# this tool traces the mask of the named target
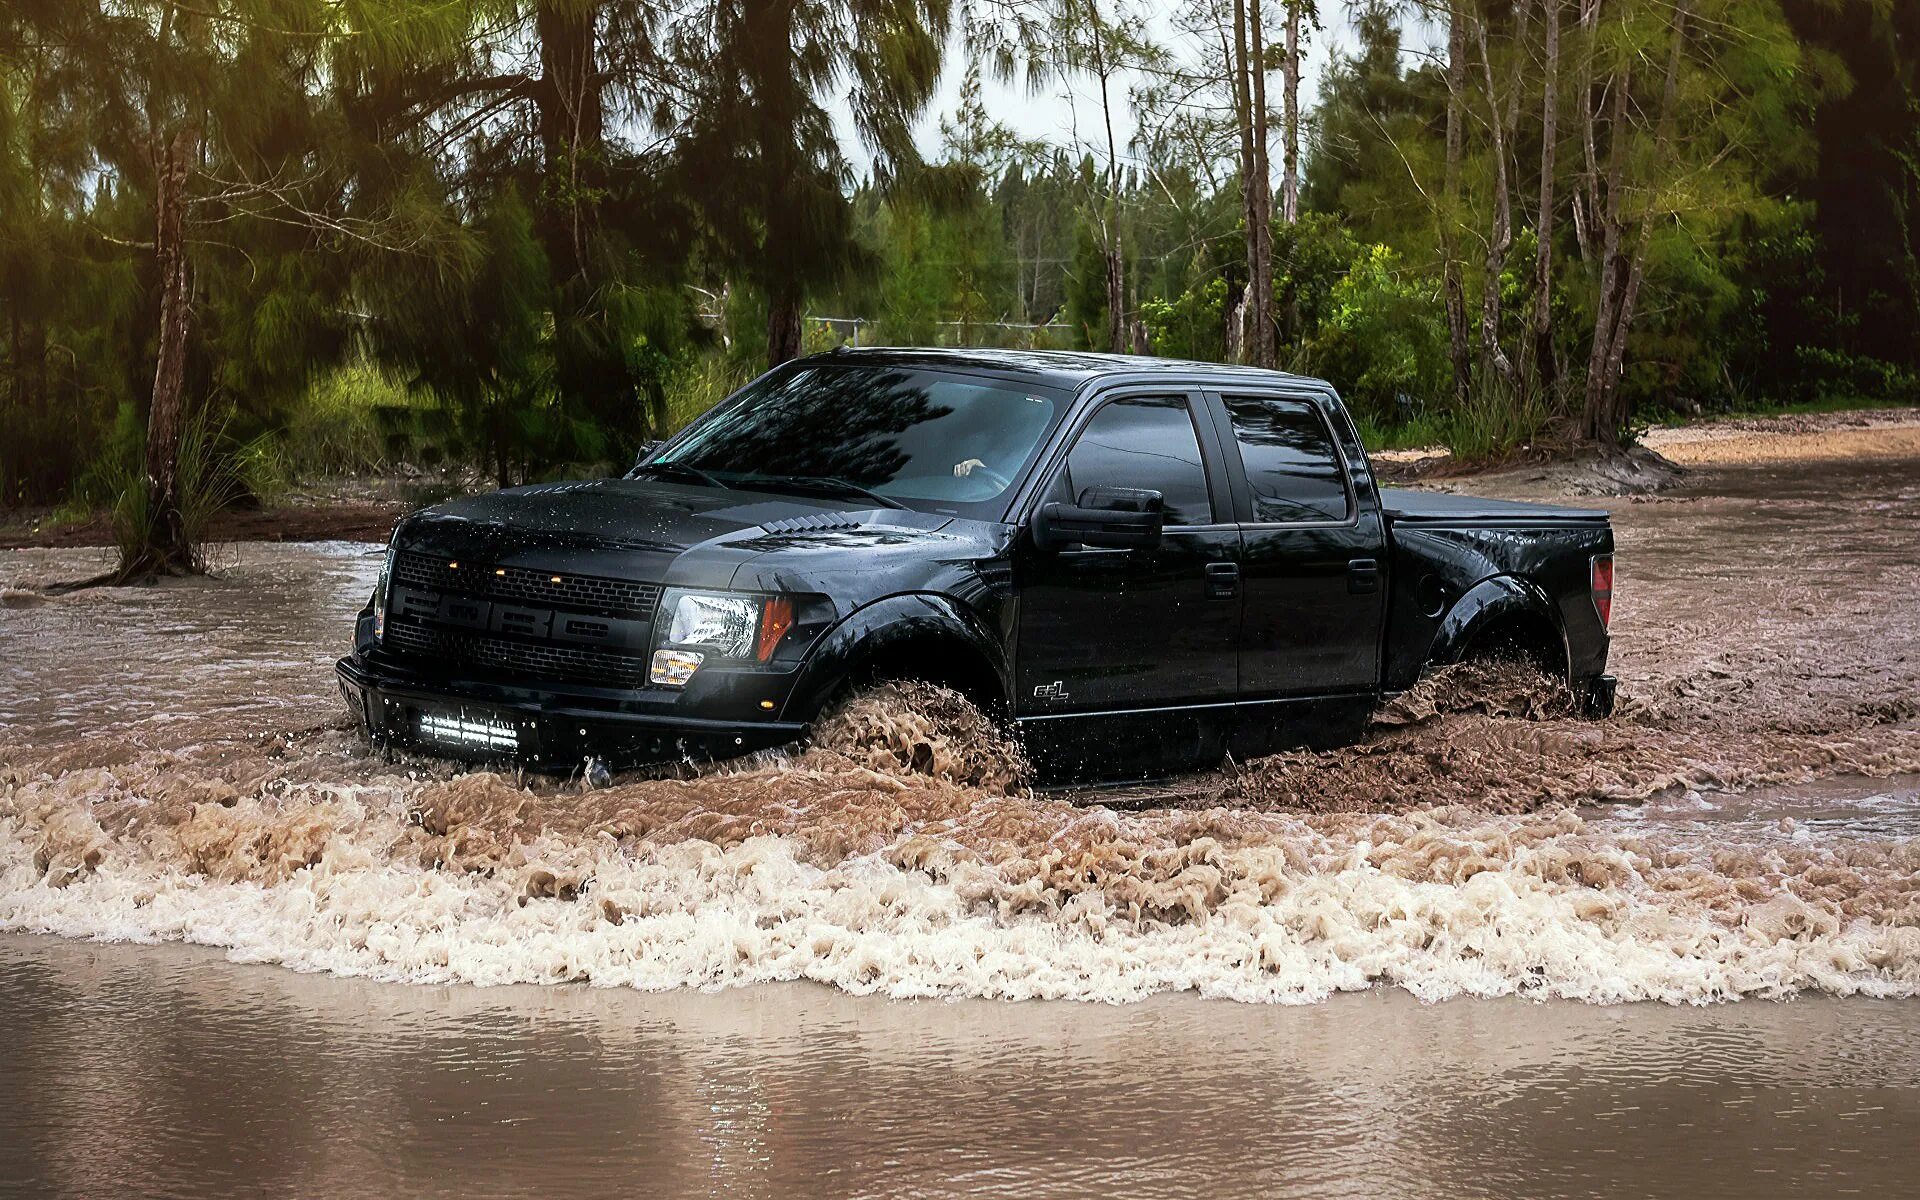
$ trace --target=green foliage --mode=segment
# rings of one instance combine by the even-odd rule
[[[459,457],[454,447],[435,445],[432,436],[439,401],[428,391],[408,388],[399,374],[364,359],[354,359],[314,379],[298,402],[291,405],[283,428],[264,434],[275,442],[289,480],[388,471],[401,462],[438,462]]]
[[[1158,355],[1218,360],[1246,281],[1237,141],[1205,6],[1178,19],[1175,45],[1156,47],[1128,5],[1027,4],[968,29],[972,64],[930,162],[914,143],[956,12],[945,0],[857,0],[768,11],[733,0],[665,8],[635,0],[439,1],[115,0],[70,5],[37,1],[0,7],[0,501],[110,504],[136,475],[156,350],[153,147],[160,132],[198,130],[187,243],[193,282],[185,408],[220,415],[217,435],[199,434],[236,488],[260,496],[299,478],[420,464],[483,465],[502,482],[623,465],[637,441],[679,427],[790,349],[828,349],[852,332],[821,317],[861,318],[861,342],[1105,348],[1109,302],[1103,246],[1116,230],[1125,248],[1126,308]],[[1548,352],[1558,384],[1510,383],[1488,369],[1478,318],[1494,202],[1493,108],[1478,69],[1465,71],[1459,195],[1445,196],[1446,40],[1405,37],[1406,6],[1369,0],[1353,7],[1354,47],[1328,64],[1310,122],[1302,219],[1273,228],[1276,313],[1285,365],[1332,379],[1382,445],[1446,438],[1467,455],[1500,455],[1575,415],[1601,306],[1602,211],[1585,162],[1581,105],[1592,103],[1601,165],[1611,150],[1610,80],[1625,80],[1623,233],[1632,249],[1645,229],[1645,278],[1626,353],[1623,392],[1641,415],[1796,405],[1915,402],[1920,337],[1920,5],[1824,0],[1690,0],[1668,142],[1657,123],[1676,7],[1661,0],[1607,0],[1592,37],[1564,4]],[[1516,232],[1496,279],[1498,344],[1529,366],[1543,81],[1540,5],[1523,37],[1512,4],[1457,6],[1486,25],[1496,84],[1520,115],[1506,153]],[[981,70],[1108,81],[1107,101],[1136,108],[1134,144],[1109,151],[1099,133],[1056,147],[1021,141],[991,112]],[[1448,245],[1458,246],[1472,384],[1455,403],[1442,284]],[[1133,95],[1112,64],[1151,63]]]
[[[1879,359],[1818,346],[1798,346],[1795,355],[1801,368],[1802,386],[1796,399],[1805,404],[1821,407],[1866,403],[1877,404],[1920,405],[1920,372]]]
[[[1307,212],[1294,225],[1278,224],[1274,231],[1275,291],[1281,302],[1283,329],[1296,344],[1310,332],[1324,327],[1333,317],[1338,307],[1335,296],[1364,250],[1351,227],[1332,214]]]
[[[1105,348],[1104,332],[1108,319],[1108,296],[1106,282],[1106,262],[1097,231],[1095,219],[1083,211],[1073,227],[1072,256],[1066,270],[1063,316],[1072,329],[1077,349]]]
[[[663,436],[675,433],[753,379],[756,373],[752,367],[732,363],[724,357],[715,355],[699,355],[686,359],[669,379],[667,389],[667,417],[661,429]]]
[[[1214,277],[1196,290],[1189,289],[1173,299],[1150,298],[1142,303],[1141,316],[1148,330],[1153,353],[1159,356],[1189,360],[1218,361],[1224,357],[1226,280]]]
[[[1444,394],[1447,368],[1445,329],[1439,317],[1436,281],[1405,270],[1397,253],[1385,245],[1365,247],[1344,276],[1327,291],[1324,320],[1306,346],[1306,360],[1313,370],[1335,383],[1353,409],[1377,425],[1406,420],[1435,408]]]

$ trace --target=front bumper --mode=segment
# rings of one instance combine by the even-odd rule
[[[361,656],[349,656],[335,664],[341,690],[354,721],[375,744],[414,747],[433,755],[476,761],[512,761],[537,770],[565,772],[578,767],[591,756],[617,767],[653,762],[731,757],[790,743],[804,734],[805,723],[773,720],[706,719],[678,713],[636,712],[564,693],[471,680],[429,680],[389,675]]]

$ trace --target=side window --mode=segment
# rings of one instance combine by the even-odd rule
[[[1168,525],[1204,525],[1213,523],[1213,513],[1200,448],[1184,397],[1133,397],[1104,404],[1081,433],[1068,457],[1067,472],[1071,494],[1076,500],[1088,488],[1098,486],[1150,489],[1162,493]]]
[[[1266,398],[1226,397],[1225,401],[1253,497],[1253,521],[1262,523],[1340,521],[1347,518],[1351,508],[1345,476],[1324,417],[1310,402]]]

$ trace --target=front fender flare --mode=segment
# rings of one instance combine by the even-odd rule
[[[811,722],[850,676],[875,659],[913,643],[934,646],[944,643],[977,657],[986,669],[998,694],[987,698],[1006,705],[1012,693],[1012,667],[1004,645],[975,614],[947,596],[931,593],[906,593],[885,598],[856,609],[826,633],[809,652],[781,713],[782,720]]]

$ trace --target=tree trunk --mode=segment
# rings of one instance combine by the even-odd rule
[[[1581,188],[1576,190],[1574,198],[1575,235],[1584,262],[1590,262],[1601,209],[1600,204],[1595,108],[1593,91],[1597,54],[1597,27],[1601,0],[1581,0],[1583,6],[1579,20],[1583,49],[1577,92],[1580,99],[1582,152]]]
[[[769,298],[767,326],[768,366],[776,366],[801,356],[803,341],[801,298],[790,290]]]
[[[1533,309],[1531,324],[1533,366],[1543,396],[1550,396],[1557,381],[1557,365],[1554,355],[1551,306],[1558,120],[1558,74],[1560,47],[1560,21],[1562,0],[1545,0],[1544,83],[1537,248],[1534,269]]]
[[[570,0],[539,0],[533,15],[542,75],[534,91],[544,174],[538,193],[538,229],[553,291],[555,383],[562,397],[608,428],[639,435],[634,421],[644,412],[620,348],[614,345],[605,307],[609,270],[598,255],[602,203],[609,186],[605,148],[605,108],[594,11]]]
[[[1246,307],[1246,290],[1244,284],[1235,281],[1230,283],[1223,314],[1225,359],[1229,362],[1240,363],[1245,361]]]
[[[1113,121],[1110,89],[1113,66],[1107,55],[1108,30],[1096,3],[1089,3],[1089,14],[1093,25],[1094,69],[1100,81],[1100,98],[1107,145],[1107,183],[1103,229],[1107,302],[1106,343],[1111,353],[1126,353],[1128,349],[1128,317],[1126,299],[1123,236],[1121,226],[1120,172]]]
[[[1514,369],[1501,343],[1502,277],[1512,242],[1511,190],[1507,154],[1507,128],[1511,118],[1504,112],[1490,57],[1484,17],[1475,16],[1475,31],[1485,80],[1494,167],[1493,214],[1484,267],[1480,328],[1483,384],[1497,378],[1510,386],[1514,380]],[[1525,4],[1520,9],[1524,23]]]
[[[1302,6],[1309,0],[1286,0],[1286,16],[1283,70],[1283,109],[1284,131],[1281,218],[1286,225],[1296,224],[1299,218],[1299,168],[1301,136],[1299,97],[1302,69],[1301,42]]]
[[[1116,214],[1109,223],[1107,245],[1105,252],[1105,271],[1108,308],[1106,333],[1107,347],[1111,353],[1128,353],[1124,263],[1124,251]]]
[[[1631,83],[1631,70],[1624,69],[1608,82],[1613,92],[1610,135],[1612,140],[1604,199],[1597,198],[1594,207],[1602,243],[1594,332],[1587,373],[1583,427],[1587,437],[1604,445],[1617,444],[1618,431],[1610,422],[1610,401],[1605,384],[1605,364],[1609,360],[1616,313],[1625,282],[1621,245],[1623,237],[1622,199],[1627,138],[1627,98]]]
[[[1466,403],[1471,389],[1471,364],[1462,267],[1458,243],[1458,208],[1461,203],[1461,172],[1464,147],[1464,81],[1466,50],[1464,16],[1460,9],[1465,0],[1450,0],[1448,45],[1445,173],[1440,211],[1441,239],[1444,256],[1444,290],[1453,377],[1453,395],[1456,406]]]
[[[1250,362],[1248,315],[1254,310],[1252,281],[1258,253],[1256,210],[1253,101],[1251,97],[1246,5],[1245,0],[1233,0],[1234,38],[1230,59],[1240,152],[1239,158],[1246,281],[1236,297],[1230,297],[1227,357],[1234,362]]]
[[[156,215],[155,248],[160,300],[157,362],[150,404],[146,448],[146,484],[148,492],[148,527],[136,560],[122,563],[121,575],[152,570],[189,571],[195,567],[195,551],[182,515],[178,473],[180,445],[184,427],[183,396],[186,344],[191,317],[184,231],[187,176],[195,155],[196,138],[184,128],[156,146]]]
[[[540,0],[534,15],[543,75],[537,90],[539,135],[548,176],[541,192],[556,236],[546,247],[557,282],[585,279],[589,270],[590,243],[597,220],[595,192],[604,181],[604,104],[596,67],[597,51],[593,13],[565,0]]]
[[[1622,78],[1615,100],[1614,161],[1610,168],[1609,195],[1607,286],[1603,286],[1589,371],[1585,427],[1589,436],[1603,445],[1615,446],[1631,415],[1620,389],[1626,347],[1649,252],[1655,206],[1652,194],[1656,189],[1652,180],[1638,180],[1643,196],[1634,250],[1629,262],[1621,253],[1624,219],[1618,197],[1623,182],[1622,145],[1624,138],[1626,80]],[[1689,9],[1684,0],[1674,8],[1672,40],[1648,170],[1657,170],[1672,152],[1672,127],[1676,112],[1679,70],[1685,47]]]
[[[1250,364],[1266,369],[1275,366],[1275,342],[1272,243],[1272,205],[1268,123],[1265,84],[1265,49],[1262,14],[1264,0],[1253,0],[1248,6],[1248,48],[1251,76],[1253,129],[1252,134],[1253,173],[1247,183],[1252,193],[1249,327],[1247,351]]]

